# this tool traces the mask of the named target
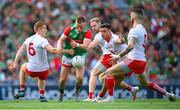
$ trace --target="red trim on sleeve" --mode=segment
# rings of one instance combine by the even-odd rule
[[[66,27],[64,31],[64,35],[68,36],[70,32],[71,28],[69,25],[68,27]]]
[[[84,38],[90,39],[91,41],[92,37],[92,34],[90,30],[89,30],[84,34]]]

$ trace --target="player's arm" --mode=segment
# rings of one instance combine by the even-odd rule
[[[62,53],[73,55],[74,53],[74,49],[62,49]]]
[[[18,50],[16,54],[15,58],[12,64],[9,65],[11,66],[7,67],[11,70],[14,70],[12,69],[16,68],[16,66],[17,66],[20,59],[22,55],[26,48],[27,47],[23,44]]]
[[[66,41],[67,36],[64,34],[63,33],[57,42],[57,48],[58,48],[62,49],[64,44],[65,39]]]
[[[18,64],[19,60],[20,59],[22,55],[25,50],[25,47],[27,46],[23,45],[22,45],[17,52],[16,55],[14,62],[14,63]]]
[[[121,58],[122,57],[126,55],[128,53],[134,48],[137,41],[137,38],[135,37],[131,37],[129,42],[128,43],[127,47],[121,52],[118,54]]]
[[[77,43],[76,46],[77,47],[85,49],[87,49],[89,44],[90,44],[91,40],[90,39],[84,38],[83,43],[84,44],[81,44]]]
[[[58,48],[62,49],[64,45],[65,40],[67,39],[70,32],[71,28],[69,25],[68,27],[66,27],[63,33],[57,42],[57,48]]]
[[[88,30],[84,35],[84,37],[83,44],[77,43],[76,42],[72,40],[71,43],[72,48],[77,47],[85,49],[87,49],[89,44],[90,44],[92,36],[92,34],[90,30]]]
[[[61,51],[59,48],[55,48],[53,47],[49,44],[47,44],[44,48],[49,52],[54,54],[58,54],[62,52]]]
[[[100,42],[96,39],[94,39],[89,45],[87,49],[87,50],[98,47],[99,43]]]

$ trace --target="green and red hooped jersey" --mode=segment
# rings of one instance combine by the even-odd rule
[[[80,33],[77,32],[75,28],[75,23],[71,24],[70,26],[66,27],[66,28],[63,33],[65,35],[69,38],[77,42],[78,43],[83,44],[84,37],[85,38],[90,39],[91,41],[92,37],[92,34],[89,28],[87,27],[85,27],[83,31]],[[72,58],[77,55],[81,55],[79,56],[86,54],[87,51],[86,50],[81,48],[75,47],[74,50],[75,51],[74,55],[66,54],[62,54],[69,58]],[[72,49],[70,42],[70,40],[68,39],[66,39],[64,45],[65,43],[64,48],[65,49]]]

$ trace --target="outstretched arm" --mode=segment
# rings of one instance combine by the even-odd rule
[[[49,44],[44,47],[47,51],[51,53],[56,54],[62,53],[60,49],[59,48],[55,48],[53,47]]]
[[[12,71],[12,70],[16,68],[20,59],[22,55],[25,50],[25,45],[22,45],[17,52],[14,60],[12,64],[10,64],[8,68]]]

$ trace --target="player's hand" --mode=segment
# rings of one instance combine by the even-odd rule
[[[113,58],[109,59],[110,64],[114,65],[114,63],[115,63],[119,60],[120,56],[117,54],[113,54],[111,55],[112,57]]]
[[[101,82],[106,78],[106,74],[104,72],[99,75],[99,79]]]
[[[74,48],[78,45],[77,44],[76,42],[72,40],[70,43],[73,49]]]
[[[106,79],[107,79],[107,77],[111,76],[111,75],[105,72],[103,72],[103,73],[99,75],[99,80],[102,81]]]
[[[73,55],[74,53],[74,49],[70,49],[69,51],[68,49],[68,54]]]
[[[11,71],[15,71],[15,70],[17,66],[17,64],[15,63],[13,63],[9,65],[8,69]]]
[[[62,54],[62,49],[60,48],[57,49],[57,54]]]

